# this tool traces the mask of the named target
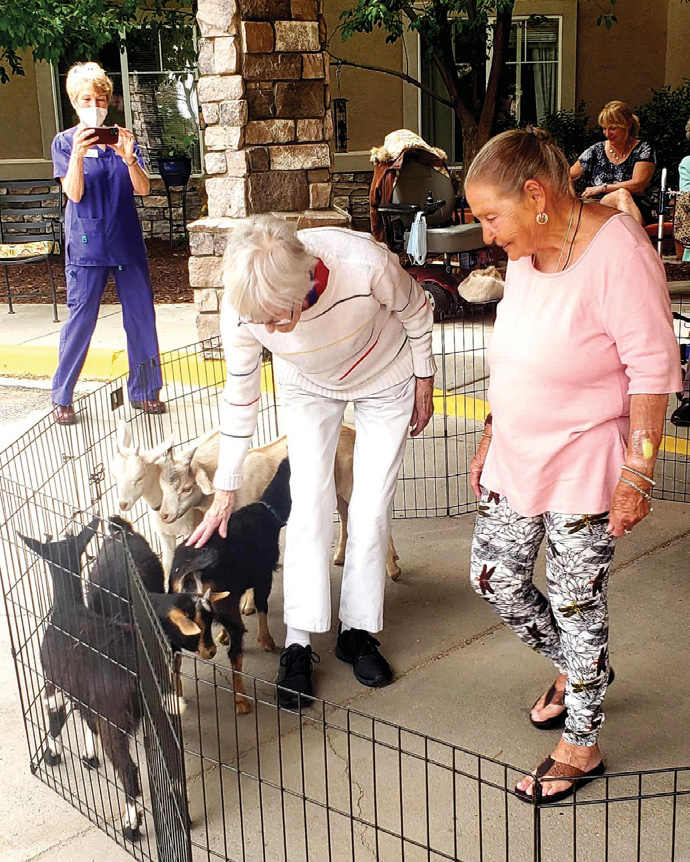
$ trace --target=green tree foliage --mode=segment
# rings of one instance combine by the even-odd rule
[[[422,49],[438,69],[447,92],[438,99],[453,108],[461,124],[465,164],[469,164],[480,148],[496,130],[496,113],[499,82],[504,71],[513,15],[514,0],[426,0],[420,3],[413,0],[356,0],[356,5],[340,14],[343,40],[356,33],[372,33],[375,28],[386,32],[386,42],[397,42],[407,30],[419,34]],[[552,117],[552,126],[558,126],[563,135],[585,137],[587,121],[577,112],[560,112]],[[624,7],[624,0],[589,0],[600,11],[596,23],[610,30],[617,21],[616,11],[620,5]],[[455,63],[456,49],[468,63],[460,66]],[[398,75],[410,83],[422,86],[408,76]],[[491,65],[487,76],[486,63],[490,56]]]
[[[574,111],[566,110],[560,110],[546,115],[540,123],[541,127],[550,133],[552,137],[564,152],[569,163],[574,163],[582,152],[596,142],[602,139],[601,130],[597,127],[590,126],[589,118],[585,111],[585,100],[579,102]]]
[[[60,57],[69,54],[76,59],[89,59],[108,43],[118,43],[130,33],[162,28],[185,29],[195,20],[193,8],[181,6],[176,0],[0,0],[0,83],[8,83],[10,74],[24,74],[19,53],[31,48],[35,59],[56,63]]]
[[[429,0],[422,4],[415,4],[410,0],[357,0],[356,6],[341,13],[342,33],[344,40],[355,33],[371,33],[376,28],[385,30],[387,42],[396,42],[408,30],[419,34],[422,49],[438,69],[447,91],[448,99],[460,122],[462,131],[465,162],[469,163],[493,132],[499,83],[507,49],[515,0]],[[458,50],[467,64],[459,67],[454,59]],[[493,59],[487,76],[486,65],[490,52]]]
[[[690,142],[687,138],[685,129],[690,117],[690,80],[686,80],[674,90],[670,86],[654,92],[650,101],[635,110],[640,120],[640,137],[652,143],[656,149],[658,170],[664,167],[669,169],[669,179],[672,184],[676,182],[678,177],[677,169],[679,161],[686,155],[690,154]]]

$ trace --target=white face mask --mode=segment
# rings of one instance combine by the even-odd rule
[[[98,127],[102,125],[107,115],[109,109],[96,106],[90,106],[88,107],[80,107],[75,110],[80,120],[86,127],[91,128]]]

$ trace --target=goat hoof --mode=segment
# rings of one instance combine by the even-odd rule
[[[237,715],[246,714],[250,713],[252,710],[251,703],[247,697],[241,696],[236,696],[235,701],[235,710]]]
[[[333,559],[333,564],[337,566],[343,566],[345,561],[344,553],[336,552]]]
[[[97,756],[89,757],[82,755],[81,759],[81,763],[88,769],[93,770],[97,770],[100,766],[100,761]]]
[[[218,642],[222,645],[227,645],[230,641],[228,633],[223,628],[218,636]]]
[[[258,642],[262,649],[266,651],[271,651],[275,650],[276,645],[272,637],[265,638],[267,639],[258,638]]]
[[[389,577],[392,581],[397,581],[401,574],[401,569],[397,565],[387,568],[387,573]]]
[[[46,749],[43,756],[44,761],[46,765],[53,767],[59,764],[62,758],[60,754],[54,754],[48,749]]]
[[[254,603],[252,599],[243,599],[240,603],[240,610],[243,615],[250,615],[255,613],[256,609]]]
[[[139,841],[141,837],[141,832],[138,826],[134,828],[128,825],[123,828],[123,834],[125,839],[133,842],[135,841]]]

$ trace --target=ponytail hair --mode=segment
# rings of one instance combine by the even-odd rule
[[[519,197],[523,192],[525,183],[532,178],[550,187],[558,195],[574,197],[568,162],[564,154],[544,129],[530,126],[527,130],[510,130],[502,133],[489,140],[474,159],[465,177],[465,186],[482,182],[496,186],[510,197]]]

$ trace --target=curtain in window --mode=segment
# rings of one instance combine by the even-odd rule
[[[557,108],[557,71],[556,56],[556,45],[541,45],[529,48],[530,59],[533,63],[537,120],[539,123],[546,114],[554,112]]]

